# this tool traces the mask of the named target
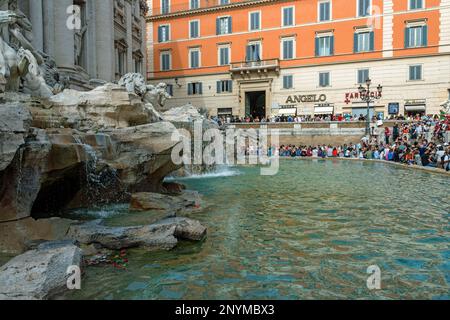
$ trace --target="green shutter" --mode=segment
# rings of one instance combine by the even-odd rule
[[[218,17],[216,20],[216,34],[219,35],[220,35],[220,20]]]
[[[330,39],[330,55],[334,55],[334,36],[331,36]]]
[[[232,17],[229,17],[228,20],[229,20],[228,27],[228,33],[231,34],[232,32]]]
[[[358,33],[355,32],[354,35],[354,53],[357,53],[358,51]]]
[[[233,81],[232,80],[228,80],[228,88],[230,93],[233,92],[233,88],[232,90],[233,85]]]
[[[428,30],[427,25],[424,25],[422,28],[422,46],[428,46]]]
[[[221,89],[221,81],[217,81],[216,86],[217,84],[217,93],[221,93],[222,92]]]
[[[202,94],[203,94],[202,87],[202,83],[201,82],[197,84],[199,84],[199,92],[197,93]]]
[[[374,31],[372,31],[369,36],[370,38],[370,46],[369,50],[372,51],[376,50],[375,49],[375,45],[374,40],[375,40],[374,35]]]
[[[409,47],[410,29],[407,26],[405,29],[405,36],[404,43],[404,47],[407,48]]]
[[[319,39],[317,36],[315,39],[315,55],[316,57],[319,56]]]

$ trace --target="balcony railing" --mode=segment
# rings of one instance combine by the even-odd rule
[[[218,7],[235,4],[240,3],[251,2],[256,0],[229,0],[228,3],[221,4],[221,0],[199,0],[197,1],[193,1],[194,6],[191,6],[191,1],[186,1],[182,3],[174,5],[171,5],[167,7],[156,7],[148,11],[148,16],[154,16],[163,15],[182,12],[187,11],[204,9]]]
[[[232,63],[230,69],[231,72],[250,72],[255,71],[259,72],[262,71],[266,72],[271,71],[279,71],[279,60],[277,59],[268,59],[266,60],[252,61],[248,61]]]

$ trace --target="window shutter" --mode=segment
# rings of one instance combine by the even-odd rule
[[[158,29],[158,42],[162,42],[162,26],[159,26]]]
[[[217,18],[216,21],[216,34],[218,35],[222,34],[220,32],[220,18]]]
[[[192,83],[188,83],[188,95],[192,95],[193,91],[192,88],[193,84]]]
[[[228,89],[230,93],[233,92],[232,85],[233,87],[233,81],[232,80],[228,80]]]
[[[416,76],[416,80],[421,80],[422,78],[422,68],[421,66],[417,66],[416,69],[417,71]]]
[[[231,34],[232,32],[232,18],[230,17],[228,17],[228,33]]]
[[[319,39],[317,36],[315,39],[315,56],[319,56]]]
[[[354,35],[354,53],[357,53],[358,51],[358,33],[355,32]]]
[[[247,45],[246,50],[246,60],[247,62],[252,60],[251,53],[251,46],[249,45]]]
[[[374,39],[375,41],[374,36],[374,31],[372,31],[369,36],[370,38],[370,51],[374,51],[374,45],[375,47]]]
[[[409,46],[410,30],[407,26],[405,29],[405,39],[404,44],[405,48],[408,48]]]
[[[422,28],[422,45],[424,46],[428,46],[428,30],[427,25],[424,25]]]
[[[330,39],[330,55],[334,55],[334,36],[331,36]]]
[[[217,81],[216,86],[217,84],[217,93],[221,93],[221,81]]]
[[[197,93],[202,94],[203,94],[202,87],[202,83],[200,83],[202,82],[198,83],[199,88],[199,92]]]

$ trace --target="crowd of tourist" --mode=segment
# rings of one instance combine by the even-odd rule
[[[407,123],[395,124],[393,128],[385,128],[384,137],[371,136],[370,140],[366,137],[356,144],[350,143],[337,146],[327,145],[309,146],[283,145],[278,148],[274,147],[269,148],[267,152],[269,156],[277,155],[281,157],[304,157],[327,158],[357,158],[361,159],[390,161],[399,163],[444,169],[450,172],[450,147],[448,143],[444,142],[444,133],[450,130],[449,119],[435,121],[431,118]],[[247,148],[246,153],[253,154],[261,151]]]
[[[276,123],[280,122],[285,123],[318,122],[324,122],[335,121],[339,122],[346,121],[366,121],[366,115],[362,114],[358,115],[346,114],[337,114],[339,115],[330,114],[328,115],[281,115],[263,118],[248,116],[244,117],[230,116],[214,116],[210,119],[221,125],[227,123]],[[433,120],[437,121],[440,117],[436,116],[424,116],[416,114],[417,115],[409,115],[405,116],[401,115],[391,115],[382,119],[376,116],[371,119],[371,122],[375,122],[381,120],[397,120],[412,121]]]

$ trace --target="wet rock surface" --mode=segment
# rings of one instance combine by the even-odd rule
[[[0,268],[0,299],[7,300],[39,300],[52,298],[54,295],[63,292],[67,287],[67,268],[71,266],[76,266],[80,267],[82,255],[81,250],[71,241],[61,241],[57,242],[46,242],[39,245],[36,249],[28,251],[21,255],[17,256]]]
[[[124,227],[112,227],[104,226],[101,220],[97,220],[84,223],[75,224],[71,226],[68,232],[67,237],[84,245],[97,244],[105,248],[113,250],[118,250],[126,248],[140,247],[144,247],[149,250],[169,250],[173,248],[177,245],[178,239],[193,240],[199,241],[203,239],[206,234],[206,229],[197,221],[186,218],[175,217],[166,219],[154,224],[144,226]]]

